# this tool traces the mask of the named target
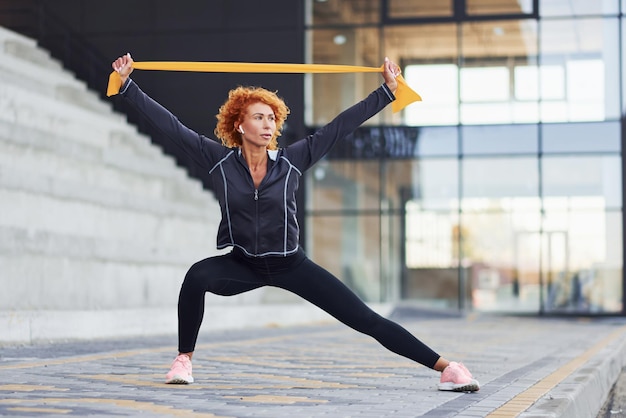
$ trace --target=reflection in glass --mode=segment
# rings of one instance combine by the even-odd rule
[[[462,148],[463,155],[513,154],[537,153],[538,149],[538,130],[536,125],[502,125],[482,126],[463,126],[461,129],[461,135],[463,143]]]
[[[427,17],[433,17],[452,16],[454,11],[453,6],[453,0],[423,1],[391,0],[388,0],[388,18],[404,18]]]
[[[619,3],[614,0],[570,0],[566,1],[560,0],[539,0],[539,14],[542,16],[560,16],[564,17],[571,16],[598,15],[616,15],[619,11]]]
[[[463,210],[500,210],[504,209],[503,205],[508,204],[508,199],[520,197],[529,197],[536,200],[539,195],[539,173],[537,158],[520,157],[518,158],[463,158],[462,163],[462,204]]]
[[[388,0],[388,20],[379,23],[381,0],[312,2],[311,21],[318,25],[308,32],[308,62],[379,66],[384,54],[402,65],[406,81],[425,99],[394,115],[386,111],[368,122],[372,135],[356,136],[349,152],[333,154],[307,173],[308,214],[307,251],[369,301],[407,299],[438,307],[457,308],[469,302],[477,310],[539,312],[616,313],[622,310],[622,216],[621,103],[625,86],[620,79],[626,67],[620,44],[626,45],[626,29],[621,31],[616,8],[626,0],[539,0],[543,19],[485,20],[485,15],[529,13],[534,1],[467,0],[462,2]],[[307,125],[320,126],[380,85],[380,74],[329,75],[307,75]],[[384,125],[411,125],[411,141],[394,143],[397,150],[390,154],[374,134],[390,127]],[[393,19],[454,18],[454,5],[464,4],[473,21],[393,26]],[[376,153],[355,152],[370,147]]]
[[[467,13],[471,15],[498,14],[531,14],[533,10],[533,0],[520,0],[516,1],[504,0],[492,0],[488,1],[482,0],[467,0]]]
[[[458,140],[458,129],[455,127],[425,127],[419,129],[418,141],[416,151],[415,157],[442,156],[455,156],[459,153]]]
[[[621,129],[619,121],[613,122],[587,123],[551,124],[541,124],[542,148],[543,153],[576,152],[619,152],[621,148],[620,140],[621,134]]]
[[[410,126],[431,125],[453,125],[459,123],[458,108],[458,70],[455,64],[427,64],[423,65],[409,65],[404,72],[408,84],[418,86],[419,93],[424,101],[412,104],[405,111],[405,123]],[[423,82],[419,83],[419,80],[429,80],[429,82]]]
[[[349,1],[311,1],[312,6],[312,10],[307,16],[307,24],[311,25],[349,24],[371,23],[379,21],[380,11],[380,1],[376,0],[351,0]]]
[[[551,75],[540,72],[540,86],[548,85],[565,85],[565,97],[542,97],[541,108],[541,120],[545,122],[580,121],[593,121],[619,118],[619,91],[613,87],[619,85],[618,19],[599,19],[556,20],[541,20],[541,61],[542,66],[550,66],[554,71]],[[554,72],[555,67],[560,67],[562,75]],[[549,79],[544,80],[545,75]]]
[[[459,259],[459,216],[457,210],[435,210],[426,208],[419,199],[406,202],[405,238],[405,249],[406,271],[403,278],[402,297],[424,305],[435,307],[452,308],[458,307],[460,298],[469,292],[460,292]]]
[[[343,281],[364,300],[370,302],[380,302],[382,290],[380,276],[380,218],[376,216],[352,216],[348,215],[338,216],[324,216],[318,215],[311,218],[313,236],[307,251],[314,259],[324,260],[324,267]]]
[[[431,210],[457,210],[459,206],[458,200],[459,186],[459,164],[457,159],[425,159],[413,162],[396,162],[392,165],[405,165],[411,163],[413,168],[412,172],[410,176],[411,184],[406,186],[407,192],[405,201],[412,200],[419,204],[420,208]],[[395,177],[395,181],[401,180]]]
[[[545,157],[542,164],[544,200],[544,269],[546,273],[545,309],[549,311],[615,312],[621,310],[622,240],[621,211],[622,200],[621,163],[619,156],[582,156],[578,157]],[[564,242],[560,248],[554,249],[553,235],[560,234]]]
[[[420,163],[416,160],[402,160],[400,161],[388,161],[384,163],[382,173],[383,176],[382,181],[384,185],[384,196],[381,200],[381,210],[402,210],[406,201],[413,198],[419,191],[419,171]]]
[[[406,272],[403,283],[403,297],[425,304],[448,307],[455,307],[459,304],[458,239],[458,216],[458,159],[426,159],[420,160],[414,165],[412,186],[404,202],[405,217],[404,222],[404,240]]]
[[[578,19],[570,20],[542,21],[541,54],[538,58],[536,22],[527,20],[500,22],[472,22],[463,24],[462,49],[465,55],[463,68],[454,61],[440,62],[454,57],[439,54],[439,62],[410,63],[404,71],[407,82],[417,88],[425,101],[408,106],[404,113],[405,124],[416,126],[466,124],[488,124],[610,120],[620,118],[620,93],[614,86],[619,86],[618,19]],[[433,54],[428,46],[417,43],[413,49],[416,56]],[[456,43],[451,30],[444,39]]]
[[[319,211],[335,211],[365,209],[378,209],[380,205],[380,186],[379,163],[375,161],[363,161],[359,162],[343,160],[322,160],[311,169],[312,177],[310,196],[310,210]]]
[[[544,231],[542,235],[542,269],[544,277],[543,296],[543,309],[548,312],[620,312],[622,308],[622,237],[621,212],[608,212],[601,210],[578,210],[571,208],[567,210],[557,209],[546,209],[544,219]]]
[[[515,78],[516,67],[536,64],[537,48],[537,26],[535,21],[525,20],[477,22],[462,23],[462,50],[465,56],[465,66],[460,69],[460,120],[462,124],[492,124],[536,122],[537,112],[537,103],[516,100],[514,90],[530,90],[533,86],[519,86],[525,80]]]
[[[487,211],[480,209],[485,204],[478,201],[468,206],[475,209],[464,211],[461,220],[461,254],[462,264],[467,267],[473,305],[475,309],[485,311],[497,310],[504,311],[523,311],[530,312],[538,310],[540,283],[539,277],[540,267],[539,261],[540,247],[539,241],[540,213],[538,198],[513,198],[494,206],[501,207],[501,210],[494,209]]]
[[[406,205],[406,263],[408,268],[446,268],[458,266],[458,242],[455,231],[458,226],[458,216],[457,212],[431,210],[427,209],[417,201],[409,201]]]
[[[308,97],[313,97],[308,106],[314,107],[307,109],[306,121],[309,126],[321,126],[331,121],[337,114],[361,100],[381,84],[381,75],[377,73],[348,73],[344,74],[306,74],[305,78],[309,86]],[[379,46],[379,32],[377,28],[344,28],[340,29],[317,29],[309,32],[312,47],[308,62],[319,64],[333,64],[354,65],[370,67],[379,67],[382,62]],[[383,112],[366,122],[366,124],[380,124],[387,113]]]
[[[547,156],[542,159],[542,191],[545,198],[544,206],[549,209],[559,202],[566,204],[568,209],[596,209],[621,208],[622,200],[621,160],[619,156]]]
[[[464,102],[504,101],[509,100],[509,89],[510,85],[509,72],[507,68],[503,66],[495,66],[493,67],[477,67],[463,68],[460,73],[461,80],[460,99]],[[489,88],[485,88],[488,84]]]
[[[539,195],[539,176],[537,158],[468,158],[463,160],[461,238],[461,264],[468,266],[474,307],[481,310],[509,310],[532,311],[537,309],[539,304],[539,238],[541,206]]]
[[[417,41],[411,49],[413,56],[422,57],[422,62],[409,63],[404,70],[406,81],[418,90],[423,98],[423,102],[411,105],[404,112],[405,124],[421,126],[434,125],[538,122],[539,115],[538,96],[539,84],[529,71],[516,77],[517,67],[526,68],[536,64],[537,50],[537,26],[535,21],[520,20],[516,21],[471,22],[462,24],[462,37],[460,50],[465,54],[463,67],[458,66],[457,49],[450,50],[450,46],[435,47],[442,41],[437,40],[427,43]],[[457,45],[456,29],[452,26],[445,34],[439,30],[441,38],[447,45]],[[514,92],[527,95],[518,98]]]
[[[530,66],[528,65],[517,65],[514,70],[514,93],[517,100],[531,101],[542,100],[565,100],[565,74],[563,66],[553,65]]]

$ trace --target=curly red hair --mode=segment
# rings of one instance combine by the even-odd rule
[[[276,124],[276,131],[266,149],[273,150],[278,149],[278,144],[277,137],[281,135],[281,129],[290,111],[283,100],[275,93],[260,87],[249,87],[239,86],[229,92],[227,101],[219,108],[219,112],[216,116],[218,122],[215,131],[215,135],[221,140],[223,145],[230,147],[241,146],[242,142],[240,134],[234,129],[243,121],[243,117],[249,105],[259,102],[263,103],[271,107],[274,113]]]

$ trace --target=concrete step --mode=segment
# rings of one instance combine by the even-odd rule
[[[50,71],[64,71],[61,63],[57,60],[51,57],[50,53],[43,49],[39,48],[36,41],[32,39],[2,27],[0,27],[0,45],[3,45],[1,49],[5,54],[9,54],[18,57],[22,60],[31,62],[36,65],[41,67],[46,68]]]
[[[0,84],[0,123],[9,126],[11,130],[21,129],[39,132],[50,132],[63,141],[71,141],[102,149],[104,161],[121,167],[126,166],[152,175],[163,176],[161,162],[166,162],[168,172],[171,176],[171,167],[177,167],[172,157],[163,155],[159,158],[152,158],[151,161],[142,157],[158,155],[154,150],[147,150],[154,147],[146,137],[142,140],[137,139],[138,134],[128,128],[128,123],[119,115],[112,113],[97,113],[90,110],[53,99],[39,96],[35,93],[20,90],[14,86]],[[138,158],[132,162],[134,156],[127,151],[139,152]],[[181,168],[181,174],[186,172]]]
[[[3,70],[1,75],[0,82],[18,86],[22,89],[73,103],[79,106],[99,112],[108,112],[113,108],[109,102],[102,101],[97,93],[89,90],[84,82],[74,78],[72,74],[64,70],[52,71],[47,67],[21,57],[10,54],[0,48],[0,70]],[[103,81],[106,80],[107,74],[103,74]]]
[[[84,195],[90,192],[72,190],[67,188],[53,195],[33,193],[25,189],[4,188],[0,189],[0,210],[2,214],[0,225],[11,226],[26,226],[31,229],[62,234],[73,234],[81,236],[115,240],[132,240],[140,238],[149,242],[161,242],[186,248],[198,245],[207,248],[215,248],[215,232],[218,221],[216,211],[207,206],[207,217],[199,218],[197,210],[192,216],[180,216],[185,207],[168,206],[178,212],[161,214],[154,211],[137,211],[136,206],[147,205],[147,201],[138,204],[116,201],[109,207],[98,203],[94,192],[90,200],[68,199],[65,194]],[[114,200],[116,196],[106,196],[102,199]],[[162,213],[168,209],[159,209]]]
[[[0,140],[6,141],[24,146],[72,156],[76,158],[86,158],[92,162],[106,150],[114,150],[128,154],[132,154],[142,159],[152,160],[159,164],[165,164],[168,168],[177,167],[174,158],[164,153],[159,147],[154,145],[148,137],[139,133],[135,127],[128,125],[126,121],[112,124],[106,141],[91,143],[85,141],[82,137],[76,141],[62,132],[48,131],[43,130],[29,124],[19,124],[0,118]],[[186,171],[181,168],[181,173]]]
[[[0,285],[11,292],[0,292],[0,305],[5,310],[18,310],[44,309],[62,310],[91,309],[96,310],[141,307],[175,306],[181,282],[189,265],[174,266],[157,263],[151,264],[126,263],[115,260],[103,260],[95,258],[81,259],[73,259],[67,256],[57,257],[47,254],[21,254],[9,256],[0,253],[0,263],[3,267],[3,274],[0,278]],[[45,265],[45,269],[34,267]]]
[[[103,309],[141,306],[148,307],[175,306],[180,284],[187,270],[194,262],[207,256],[207,251],[201,246],[183,248],[172,241],[154,241],[137,238],[133,240],[114,240],[109,237],[101,238],[51,232],[14,226],[0,225],[0,263],[2,270],[0,285],[11,292],[0,292],[0,305],[5,309]],[[119,299],[120,291],[124,293],[124,299]]]
[[[175,197],[177,201],[200,206],[207,204],[207,192],[203,190],[200,181],[188,178],[184,170],[175,166],[171,160],[145,157],[141,158],[126,151],[114,149],[109,151],[73,144],[67,144],[61,140],[55,145],[65,145],[54,147],[56,138],[46,138],[50,148],[33,146],[31,141],[24,141],[25,137],[3,136],[0,132],[0,170],[5,169],[5,176],[14,171],[24,173],[28,177],[43,177],[46,181],[59,180],[66,181],[77,187],[101,190],[103,193],[116,191],[150,199],[160,199],[167,200]]]
[[[171,196],[162,196],[166,194],[174,195],[177,186],[184,187],[183,185],[171,184],[165,187],[157,184],[154,188],[153,196],[148,196],[141,185],[137,185],[134,189],[130,187],[122,188],[114,184],[109,187],[90,185],[78,179],[70,179],[60,178],[54,174],[46,175],[35,173],[27,167],[20,168],[5,166],[0,159],[0,189],[24,192],[37,195],[60,198],[65,200],[97,205],[106,208],[134,211],[172,218],[178,217],[189,220],[206,221],[207,210],[214,213],[213,218],[218,217],[214,211],[219,209],[214,200],[207,192],[190,198],[181,192],[179,199],[171,199]],[[10,202],[0,203],[0,207],[14,206]]]
[[[16,125],[25,126],[51,132],[56,132],[72,139],[104,147],[108,144],[108,138],[112,128],[117,123],[127,123],[121,115],[110,112],[97,112],[74,103],[68,102],[23,89],[18,86],[7,84],[0,84],[0,119]]]

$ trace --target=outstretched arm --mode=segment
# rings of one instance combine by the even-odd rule
[[[394,93],[398,86],[396,78],[400,73],[399,67],[389,59],[385,57],[383,76],[385,82],[365,99],[342,112],[329,123],[311,135],[287,147],[291,161],[301,170],[306,170],[326,155],[338,141],[350,134],[362,124],[380,111],[395,99]]]
[[[223,151],[223,147],[215,141],[211,140],[187,127],[182,123],[171,112],[144,93],[129,77],[133,70],[133,60],[129,53],[112,61],[112,67],[120,76],[122,83],[119,93],[128,102],[149,122],[165,136],[178,145],[199,165],[206,168],[212,166],[215,160],[219,158],[219,154]]]

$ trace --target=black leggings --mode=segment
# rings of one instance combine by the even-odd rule
[[[307,258],[302,250],[292,256],[276,258],[249,258],[236,249],[230,253],[205,259],[194,264],[187,273],[180,292],[178,308],[179,352],[184,353],[193,352],[203,318],[206,292],[224,296],[231,296],[267,285],[282,288],[294,293],[317,306],[348,326],[375,339],[389,350],[419,363],[432,369],[440,356],[401,326],[377,314],[336,277]]]

